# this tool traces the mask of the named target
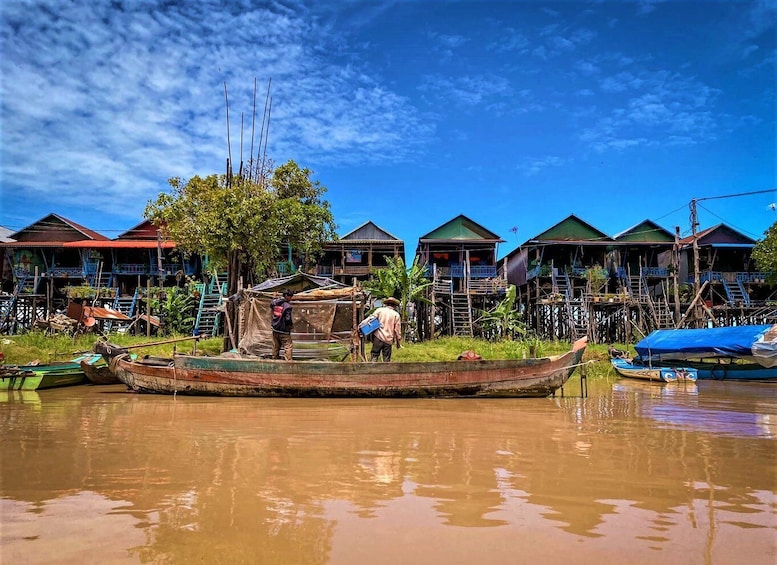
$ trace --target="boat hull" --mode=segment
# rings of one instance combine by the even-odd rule
[[[121,382],[111,371],[109,366],[101,357],[97,362],[81,361],[81,367],[88,381],[94,385],[99,385],[120,384]]]
[[[293,362],[224,356],[216,357],[177,356],[167,362],[158,359],[147,362],[131,359],[126,355],[119,355],[110,362],[113,373],[133,391],[154,393],[220,396],[293,397],[437,397],[446,398],[469,397],[545,397],[551,395],[564,385],[581,361],[587,343],[584,339],[575,343],[572,350],[562,355],[532,359],[492,361],[463,361],[420,363],[344,363],[313,361]]]
[[[623,377],[651,381],[661,382],[696,381],[698,377],[697,371],[689,367],[664,367],[646,366],[633,363],[626,359],[611,359],[612,365],[617,374]]]
[[[757,364],[743,363],[709,363],[689,361],[684,361],[684,365],[694,369],[697,373],[699,380],[754,381],[777,381],[777,367],[766,368]]]
[[[17,374],[0,378],[0,390],[38,390],[83,384],[87,382],[86,378],[78,363],[73,367],[65,367],[54,369],[46,369],[48,368],[29,370],[25,369]]]

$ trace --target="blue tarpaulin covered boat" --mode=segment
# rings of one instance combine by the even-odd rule
[[[748,325],[746,326],[723,327],[696,329],[656,330],[634,346],[640,362],[654,366],[665,366],[675,364],[680,360],[686,365],[697,369],[699,379],[729,379],[752,380],[777,379],[777,325]]]

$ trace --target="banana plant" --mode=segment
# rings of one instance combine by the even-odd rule
[[[479,319],[485,334],[489,334],[506,338],[517,335],[524,336],[526,333],[526,327],[522,320],[522,315],[514,308],[516,297],[516,289],[515,285],[509,285],[504,299],[492,309],[483,313]]]
[[[369,291],[377,298],[396,297],[400,302],[400,313],[404,318],[409,304],[421,302],[431,304],[430,300],[426,296],[426,290],[432,285],[432,281],[426,278],[426,264],[419,264],[418,257],[414,258],[412,265],[408,268],[401,257],[394,258],[386,256],[386,267],[373,270],[373,279],[364,283],[364,288]]]

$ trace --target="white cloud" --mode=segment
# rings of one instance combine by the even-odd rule
[[[233,160],[239,158],[240,116],[243,111],[245,152],[249,147],[254,78],[258,78],[258,120],[263,112],[266,81],[272,77],[273,110],[269,136],[270,153],[279,158],[315,159],[319,163],[358,163],[402,160],[422,146],[435,131],[406,99],[385,86],[367,67],[336,63],[322,55],[341,42],[292,5],[269,4],[260,6],[248,1],[225,5],[214,0],[178,5],[153,2],[113,3],[76,3],[50,1],[31,11],[24,3],[4,4],[0,33],[5,52],[0,67],[3,77],[1,186],[51,200],[52,209],[76,187],[90,186],[90,204],[104,211],[136,217],[146,200],[164,188],[167,177],[223,172],[227,153],[224,84],[228,83]]]

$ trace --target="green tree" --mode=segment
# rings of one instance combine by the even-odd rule
[[[386,256],[386,267],[373,270],[373,279],[364,283],[364,287],[372,293],[375,297],[380,298],[394,297],[400,300],[400,312],[404,318],[409,303],[431,303],[425,295],[426,291],[433,283],[426,278],[426,265],[419,264],[418,257],[414,258],[412,265],[408,268],[401,257],[394,258]],[[403,332],[407,331],[409,325],[405,324]]]
[[[329,204],[321,198],[327,189],[317,181],[310,181],[311,171],[306,168],[302,169],[292,160],[274,170],[269,182],[257,182],[238,176],[229,181],[225,175],[196,176],[185,182],[179,178],[170,178],[171,192],[161,194],[146,206],[144,216],[160,227],[165,237],[172,239],[184,252],[208,255],[211,262],[228,271],[228,293],[236,293],[239,277],[243,276],[245,281],[253,281],[253,275],[266,275],[279,257],[283,244],[288,243],[309,255],[318,251],[324,242],[336,238],[335,227]]]
[[[764,239],[758,241],[753,248],[751,256],[759,270],[768,273],[768,281],[771,285],[777,283],[777,221],[765,232]]]

